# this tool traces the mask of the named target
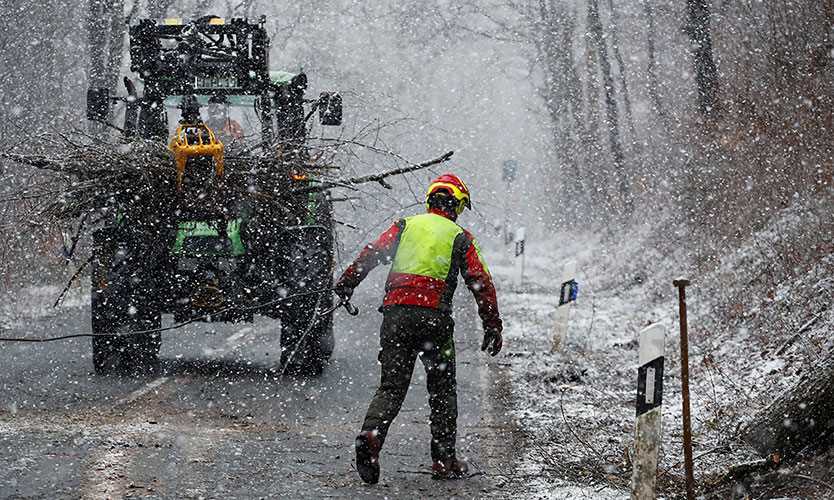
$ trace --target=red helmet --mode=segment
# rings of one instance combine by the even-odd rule
[[[459,202],[455,212],[460,215],[465,208],[471,209],[471,200],[470,193],[468,188],[458,176],[448,173],[441,175],[430,183],[426,195],[426,201],[428,206],[428,198],[434,193],[440,191],[445,191],[452,195]]]

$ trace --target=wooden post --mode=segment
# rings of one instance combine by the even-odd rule
[[[694,469],[692,448],[689,382],[688,343],[688,333],[687,312],[685,288],[689,285],[689,281],[685,279],[677,279],[673,283],[679,291],[680,325],[681,371],[682,393],[683,432],[684,444],[684,457],[686,481],[687,500],[694,500]]]
[[[661,440],[662,428],[661,424],[665,343],[665,330],[659,323],[645,328],[639,335],[639,364],[637,382],[635,454],[632,473],[632,491],[631,498],[637,500],[654,500],[658,456]]]

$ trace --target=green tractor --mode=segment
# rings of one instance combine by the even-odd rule
[[[162,314],[172,314],[176,324],[197,321],[250,322],[258,314],[279,320],[283,367],[297,372],[320,373],[334,348],[333,321],[334,223],[332,202],[326,190],[316,190],[316,169],[307,145],[308,122],[317,110],[321,125],[338,127],[342,119],[342,101],[338,93],[323,93],[316,99],[306,99],[307,78],[303,73],[269,72],[269,39],[262,19],[258,22],[209,16],[191,22],[142,20],[130,27],[130,67],[141,85],[125,76],[126,96],[114,97],[107,89],[89,88],[87,98],[87,119],[106,123],[116,102],[124,102],[124,123],[119,128],[126,141],[158,141],[170,148],[171,164],[151,192],[122,189],[112,196],[93,235],[92,292],[93,365],[97,373],[152,366],[159,360]]]

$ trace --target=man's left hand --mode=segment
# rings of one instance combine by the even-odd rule
[[[503,344],[503,339],[501,331],[496,329],[485,329],[484,337],[481,348],[482,351],[487,351],[492,356],[496,356],[502,348]]]

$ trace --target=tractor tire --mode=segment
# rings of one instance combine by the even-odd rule
[[[149,297],[150,293],[143,288],[149,285],[136,277],[142,274],[138,270],[138,259],[134,260],[118,250],[114,231],[105,229],[94,232],[91,280],[92,343],[92,359],[95,373],[106,374],[115,372],[146,371],[157,366],[162,337],[159,332],[131,335],[126,334],[161,328],[161,315]]]
[[[123,335],[109,335],[93,336],[92,341],[92,356],[95,373],[101,374],[150,371],[157,367],[159,362],[158,356],[161,348],[161,335],[157,333],[126,335],[133,332],[157,329],[161,326],[161,321],[146,318],[138,321],[132,318],[126,318],[124,323],[116,330]],[[94,331],[95,334],[112,333],[112,331]]]
[[[332,290],[335,264],[334,247],[334,223],[332,202],[326,193],[316,193],[308,206],[308,220],[311,224],[305,232],[296,234],[285,247],[285,267],[289,283],[304,283],[290,293],[299,293],[311,290],[321,291],[321,294],[307,295],[282,303],[279,310],[279,315],[282,325],[281,339],[282,353],[282,362],[285,372],[319,375],[334,351],[333,313],[319,315],[318,311],[325,311],[332,308],[334,301]]]
[[[322,316],[315,316],[315,303],[309,303],[304,307],[293,308],[281,315],[281,365],[284,371],[288,373],[319,376],[333,353],[333,313]],[[318,310],[326,310],[325,300],[321,300]]]

